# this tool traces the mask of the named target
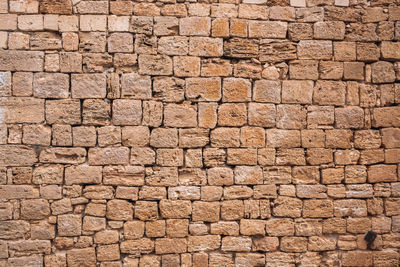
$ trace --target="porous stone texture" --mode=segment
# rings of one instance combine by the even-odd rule
[[[400,0],[151,0],[0,0],[0,266],[53,267],[273,267],[400,266]],[[368,230],[377,233],[376,239],[370,245],[363,239]]]

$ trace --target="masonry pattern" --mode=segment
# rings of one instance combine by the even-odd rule
[[[19,267],[153,267],[366,266],[399,266],[400,242],[400,0],[160,0],[154,1],[0,0],[0,266]],[[377,234],[371,245],[363,239],[368,230]]]

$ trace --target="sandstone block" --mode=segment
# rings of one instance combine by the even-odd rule
[[[156,240],[155,244],[155,248],[156,254],[181,253],[185,253],[187,250],[188,245],[186,239],[182,238],[161,238]]]
[[[122,91],[121,93],[122,97],[128,98],[141,99],[150,99],[152,94],[151,89],[151,80],[149,76],[142,76],[136,73],[131,73],[127,74],[123,74],[121,78],[121,85]]]
[[[314,89],[314,96],[313,94],[314,103],[316,103],[320,105],[334,105],[341,106],[345,104],[346,85],[344,82],[336,81],[317,81],[315,86]]]
[[[90,148],[88,154],[88,161],[90,165],[97,165],[118,164],[127,164],[129,160],[129,148],[125,147],[111,147],[109,148]]]
[[[185,104],[168,104],[164,109],[164,124],[165,126],[174,127],[196,127],[197,125],[197,111],[195,107]]]
[[[96,258],[95,249],[93,248],[82,248],[80,249],[73,249],[68,251],[67,254],[67,262],[68,266],[72,266],[76,267],[84,265],[90,266],[96,264]]]
[[[229,237],[224,237],[222,240],[221,249],[224,251],[233,251],[244,252],[248,252],[251,250],[251,246],[252,242],[250,237],[235,237],[227,236]]]
[[[333,50],[332,47],[332,41],[307,40],[300,40],[299,44],[298,45],[298,51],[297,51],[299,59],[322,59],[327,60],[331,59]]]
[[[280,39],[282,38],[286,38],[287,28],[287,23],[285,22],[271,21],[249,21],[249,37],[252,38],[276,38]]]
[[[141,101],[139,100],[118,99],[113,101],[112,109],[113,111],[112,120],[115,125],[139,125],[142,119],[142,108]]]
[[[104,98],[106,95],[106,76],[103,74],[71,74],[71,90],[73,98]]]
[[[137,201],[135,207],[135,218],[139,218],[138,219],[147,221],[148,220],[154,220],[158,218],[158,207],[157,202],[143,201]]]
[[[211,26],[211,19],[206,17],[188,17],[186,18],[181,18],[179,22],[179,31],[180,35],[199,36],[207,36],[210,34]]]
[[[174,64],[174,74],[179,77],[188,77],[199,76],[200,74],[200,59],[199,57],[189,56],[175,56],[173,60]]]
[[[323,22],[322,21],[314,23],[314,38],[319,39],[342,40],[343,40],[345,35],[345,23],[341,21],[333,21]]]
[[[59,215],[57,219],[57,226],[58,234],[61,236],[77,236],[81,235],[82,221],[81,215],[66,214],[64,215]]]
[[[163,55],[148,55],[140,54],[139,57],[138,61],[139,65],[139,74],[148,75],[171,75],[172,73],[172,60],[170,57]]]
[[[190,201],[186,200],[161,200],[160,202],[160,206],[161,216],[164,218],[173,218],[171,219],[177,218],[175,219],[184,218],[188,218],[192,212],[192,207]]]
[[[195,221],[213,222],[217,222],[219,220],[220,216],[219,217],[220,211],[220,206],[219,202],[209,202],[195,201],[193,203],[192,220]]]
[[[218,111],[218,125],[221,126],[241,126],[245,124],[247,120],[247,117],[246,106],[243,102],[239,104],[223,104],[219,106]]]
[[[312,98],[314,83],[311,81],[301,81],[291,80],[289,81],[283,81],[282,84],[282,103],[299,104],[311,104],[312,102]]]
[[[189,55],[205,57],[219,57],[223,55],[223,40],[219,38],[199,37],[191,37],[189,40]]]
[[[395,78],[395,74],[392,63],[384,61],[379,61],[372,64],[371,63],[372,77],[372,82],[375,83],[390,83],[394,82]]]
[[[46,100],[46,119],[49,124],[79,124],[81,121],[81,106],[79,100],[66,99],[64,100]]]
[[[121,253],[133,254],[138,253],[150,253],[155,250],[154,249],[154,241],[153,241],[148,238],[141,238],[139,239],[122,241],[120,245],[120,249]]]
[[[27,146],[7,145],[4,145],[0,146],[0,164],[4,166],[30,166],[37,162],[38,160],[37,156],[35,152],[32,148]]]
[[[299,105],[278,105],[277,108],[277,116],[276,121],[277,128],[284,129],[301,129],[305,127],[306,123],[306,112],[305,108]]]
[[[198,101],[219,101],[221,98],[221,82],[220,78],[187,78],[186,81],[186,87],[185,94],[188,99],[192,99]]]
[[[333,211],[334,205],[332,201],[330,200],[305,200],[304,203],[303,212],[303,216],[308,217],[320,217],[325,218],[334,216],[333,215]]]
[[[179,56],[183,56],[188,54],[188,37],[182,36],[169,36],[167,37],[161,37],[158,42],[158,51],[160,54],[164,54],[172,56],[179,55]]]
[[[336,126],[339,128],[354,128],[358,129],[364,127],[364,113],[363,109],[355,106],[354,107],[348,106],[349,107],[340,108],[336,108],[335,110],[335,114]]]
[[[180,129],[179,132],[179,146],[181,147],[188,148],[203,147],[209,143],[209,130],[200,128],[190,128],[186,129]]]
[[[400,108],[395,106],[393,107],[389,107],[377,108],[373,109],[373,116],[372,125],[375,127],[399,127],[400,125],[400,118],[399,120]]]

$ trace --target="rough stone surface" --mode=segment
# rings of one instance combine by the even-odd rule
[[[0,0],[0,266],[65,267],[228,267],[291,266],[400,266],[400,0],[252,0],[190,1],[156,0],[152,1],[100,0]],[[377,233],[376,239],[370,245],[363,239],[368,230]]]

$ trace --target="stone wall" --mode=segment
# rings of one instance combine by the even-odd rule
[[[188,0],[131,1],[37,0],[0,0],[0,266],[93,267],[168,267],[337,266],[399,266],[400,233],[400,0]],[[377,235],[371,245],[363,239],[369,230]]]

